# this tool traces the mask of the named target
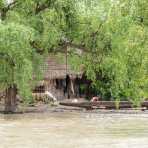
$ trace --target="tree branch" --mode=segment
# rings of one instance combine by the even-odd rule
[[[44,49],[40,47],[39,46],[35,41],[30,41],[31,48],[32,47],[37,50],[35,51],[40,54],[42,54],[44,51]]]
[[[13,1],[13,2],[9,4],[5,7],[4,6],[1,10],[1,18],[3,21],[6,17],[7,12],[11,9],[14,8],[15,4],[16,6],[17,1]]]
[[[13,2],[8,4],[7,9],[10,10],[8,9],[12,8],[12,6],[14,6],[17,2],[18,1],[13,1]]]
[[[67,38],[63,38],[63,40],[62,38],[59,44],[59,45],[61,48],[60,49],[64,50],[64,53],[68,46],[69,47],[74,48],[80,50],[82,52],[92,52],[89,48],[84,45],[86,44],[76,44],[71,41],[70,42]],[[36,49],[37,53],[42,54],[44,51],[44,49],[39,46],[35,41],[30,41],[30,45],[34,48]],[[97,36],[99,32],[101,27],[102,27],[103,24],[100,24],[98,29],[97,30],[97,31],[91,33],[90,36],[93,40],[94,40],[96,36]],[[57,50],[60,52],[61,52],[61,50]]]
[[[43,11],[51,6],[52,3],[56,1],[56,0],[51,1],[53,0],[47,0],[45,3],[41,4],[40,5],[38,1],[37,3],[35,13],[35,14],[39,14],[42,10]]]
[[[39,5],[39,3],[37,3],[36,10],[35,9],[35,14],[37,14],[44,10],[48,8],[49,6],[45,4]]]
[[[84,52],[88,52],[90,50],[86,48],[85,45],[77,44],[70,42],[68,43],[67,44],[68,48],[69,47],[78,49]]]
[[[89,48],[84,45],[86,44],[81,43],[83,44],[76,44],[71,41],[67,40],[69,39],[64,38],[61,42],[61,45],[64,46],[75,48],[80,50],[84,52],[90,52],[90,49]],[[91,33],[90,36],[91,39],[92,37],[92,40],[95,40],[96,36],[98,35],[101,28],[103,24],[104,23],[101,23],[96,31]]]
[[[90,50],[86,48],[85,45],[81,44],[76,44],[72,42],[68,41],[64,41],[64,40],[60,42],[59,45],[60,47],[61,45],[62,49],[66,49],[68,47],[75,48],[80,50],[84,52],[88,52]]]

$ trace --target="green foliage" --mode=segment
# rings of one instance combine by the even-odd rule
[[[72,53],[69,57],[69,63],[71,63],[74,69],[78,71],[83,67],[86,72],[87,77],[92,80],[94,89],[100,91],[103,97],[110,97],[119,101],[119,98],[124,98],[128,99],[138,106],[142,100],[148,96],[148,25],[148,21],[147,0],[138,0],[134,1],[128,0],[78,0],[14,0],[7,4],[4,0],[0,0],[0,11],[1,15],[0,34],[0,86],[2,89],[6,88],[15,83],[21,95],[28,96],[31,85],[29,80],[33,80],[33,76],[41,71],[40,65],[48,52],[63,50],[67,44],[71,44],[76,46],[71,47]],[[84,50],[83,54],[76,55],[77,53],[73,52],[75,48],[79,48],[79,50]]]
[[[36,56],[39,56],[35,54],[34,50],[30,45],[30,40],[34,39],[34,34],[32,29],[23,25],[11,23],[7,24],[0,24],[0,54],[1,58],[0,59],[0,86],[7,88],[12,84],[16,84],[19,91],[20,95],[25,97],[29,97],[31,85],[30,84],[31,79],[32,81],[33,76],[33,72],[35,64],[33,59],[36,58],[36,61],[40,58]]]
[[[65,38],[72,38],[72,31],[75,27],[74,22],[76,13],[75,8],[74,1],[70,0],[23,0],[25,1],[18,0],[14,0],[7,3],[6,1],[0,0],[0,12],[1,16],[0,21],[1,21],[0,28],[0,89],[5,89],[9,87],[14,84],[16,84],[20,95],[25,98],[28,102],[31,97],[31,89],[33,85],[34,80],[38,80],[41,79],[42,73],[41,65],[45,58],[47,53],[52,51],[59,47],[60,42]]]
[[[99,1],[96,1],[96,5],[92,8],[90,6],[90,11],[83,9],[83,12],[81,16],[81,21],[85,22],[84,24],[80,25],[79,38],[80,39],[76,38],[75,42],[81,41],[89,51],[83,55],[83,65],[85,65],[85,69],[87,77],[93,81],[93,85],[100,91],[103,97],[110,97],[114,99],[119,101],[119,98],[127,99],[131,101],[135,106],[139,106],[141,101],[148,96],[147,91],[148,93],[148,27],[147,25],[148,13],[146,10],[146,4],[144,0],[135,2],[136,1],[130,1],[106,1],[100,4]],[[99,13],[95,7],[102,9]],[[85,12],[89,12],[89,16],[85,16]],[[102,11],[104,15],[102,17]],[[97,13],[93,12],[96,10]],[[89,8],[88,6],[85,7]]]
[[[75,72],[79,72],[83,70],[83,63],[82,59],[79,58],[81,57],[74,52],[70,52],[72,53],[69,53],[68,57],[67,61],[68,59],[68,64],[72,66],[71,67]],[[73,48],[72,50],[74,50]]]

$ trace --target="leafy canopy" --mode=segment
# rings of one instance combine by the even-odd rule
[[[88,78],[92,80],[94,88],[105,97],[111,97],[117,100],[122,97],[131,100],[134,104],[138,105],[144,98],[148,97],[148,17],[148,13],[147,9],[148,5],[147,0],[138,0],[134,1],[128,0],[78,0],[13,0],[8,3],[4,0],[0,0],[1,25],[0,30],[0,53],[1,59],[0,70],[0,85],[7,87],[12,84],[15,83],[22,94],[27,94],[28,86],[33,74],[37,68],[40,72],[38,65],[47,52],[56,51],[61,51],[67,47],[67,46],[73,49],[80,49],[84,53],[80,56],[72,55],[72,62],[74,69],[79,69],[82,64]]]
[[[123,0],[112,1],[108,0],[101,2],[99,0],[95,0],[90,7],[86,3],[81,9],[79,20],[86,23],[79,25],[79,37],[75,39],[75,43],[81,41],[84,45],[87,52],[83,56],[80,60],[84,67],[88,78],[92,80],[94,88],[104,97],[110,97],[117,100],[122,99],[129,99],[134,105],[138,106],[143,99],[148,97],[148,32],[148,23],[147,25],[148,17],[147,4],[146,0],[131,1],[127,0],[121,1]],[[85,14],[89,14],[86,17]]]

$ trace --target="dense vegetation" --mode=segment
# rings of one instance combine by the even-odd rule
[[[89,79],[93,80],[93,88],[98,91],[98,94],[101,94],[103,98],[111,98],[114,100],[120,101],[122,99],[130,100],[134,105],[139,106],[144,99],[148,97],[148,19],[147,2],[143,0],[138,1],[123,1],[105,1],[104,2],[94,1],[90,4],[86,5],[84,9],[80,9],[80,17],[83,22],[88,22],[85,24],[79,25],[79,37],[81,41],[84,45],[87,52],[81,57],[79,61],[83,66]],[[74,59],[72,58],[72,63],[74,63]],[[79,62],[76,60],[76,64]]]
[[[135,1],[127,0],[78,0],[14,0],[7,2],[4,0],[0,0],[0,12],[1,16],[0,29],[0,85],[1,89],[17,87],[19,94],[25,98],[30,98],[29,94],[31,86],[30,82],[34,77],[32,76],[40,70],[39,66],[43,58],[50,52],[62,52],[65,48],[78,49],[82,51],[82,55],[76,55],[72,54],[73,63],[74,67],[81,68],[76,65],[81,64],[86,72],[87,77],[93,81],[93,88],[97,90],[104,98],[106,96],[118,100],[122,98],[130,99],[134,104],[138,105],[144,98],[148,97],[148,34],[148,13],[147,9],[148,5],[146,0],[139,0]]]
[[[6,110],[15,110],[15,106],[11,108],[12,104],[15,105],[13,100],[17,93],[13,93],[17,88],[19,95],[28,100],[30,99],[32,83],[29,83],[34,80],[38,74],[40,70],[40,64],[42,60],[47,54],[47,53],[64,46],[65,42],[65,36],[68,35],[69,29],[71,27],[72,19],[68,16],[75,14],[73,11],[74,8],[71,6],[75,6],[71,2],[67,1],[57,0],[41,0],[14,0],[7,2],[4,0],[0,0],[0,13],[1,15],[0,30],[0,86],[1,90],[8,89],[7,93],[8,92],[6,104]]]

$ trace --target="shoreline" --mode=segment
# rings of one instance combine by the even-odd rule
[[[31,114],[37,113],[35,114],[40,113],[38,114],[45,113],[53,113],[57,112],[66,113],[70,112],[77,113],[88,113],[92,114],[90,113],[103,114],[148,114],[148,110],[144,110],[143,112],[143,110],[133,109],[117,109],[119,110],[113,109],[99,109],[87,110],[83,108],[77,107],[66,106],[58,105],[56,106],[48,104],[36,104],[38,105],[30,106],[19,105],[17,109],[14,113],[7,113],[10,114],[26,114],[33,113]],[[0,105],[0,114],[7,114],[4,111],[4,107]]]

